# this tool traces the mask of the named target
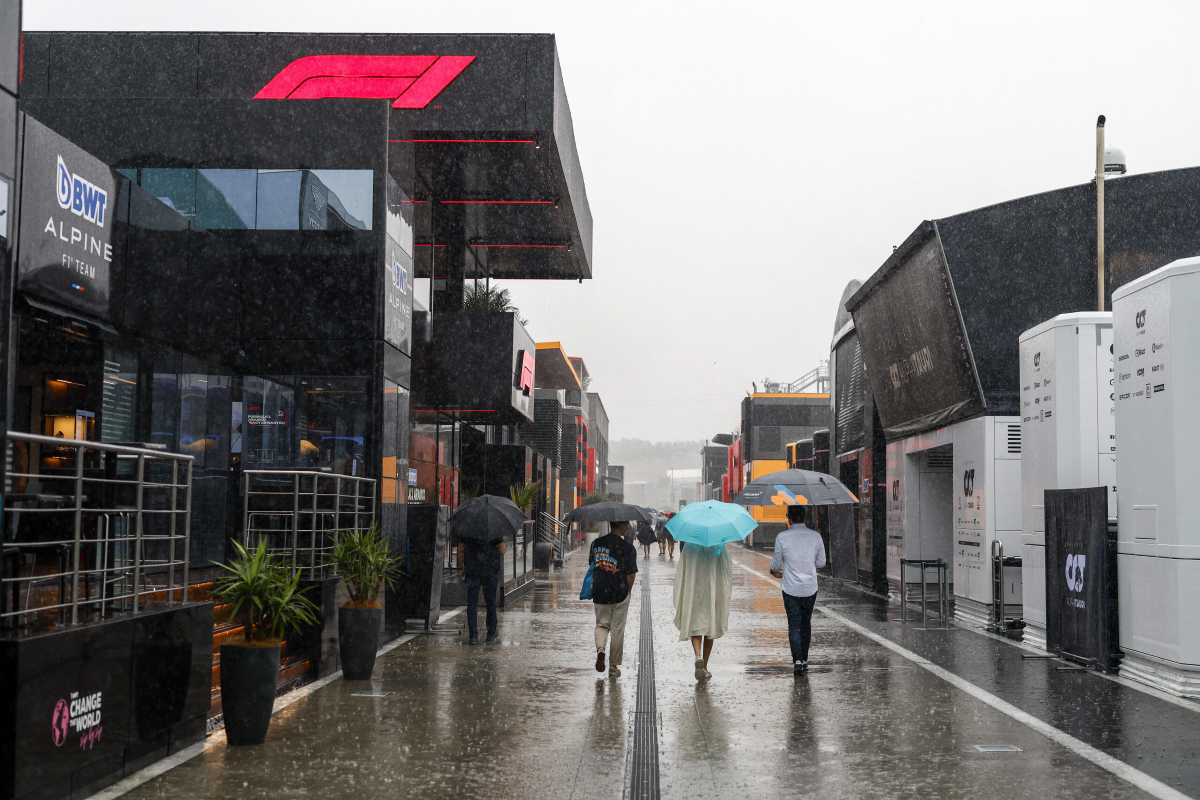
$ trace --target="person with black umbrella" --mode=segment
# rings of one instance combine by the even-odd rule
[[[638,569],[636,549],[624,538],[630,523],[623,521],[614,521],[608,534],[596,539],[591,546],[589,561],[593,568],[592,596],[595,612],[596,671],[603,672],[605,668],[605,646],[610,644],[609,675],[618,678],[622,661],[624,632],[632,589]]]
[[[525,514],[509,499],[488,495],[467,500],[450,519],[453,534],[458,538],[458,558],[460,578],[467,584],[467,618],[470,645],[478,644],[478,609],[479,593],[483,592],[486,608],[487,642],[493,642],[498,636],[497,592],[499,573],[503,564],[502,557],[506,553],[505,536],[513,535],[525,520]]]

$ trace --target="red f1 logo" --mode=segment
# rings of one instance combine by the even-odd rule
[[[286,99],[357,98],[393,99],[392,108],[423,109],[476,58],[471,56],[401,56],[315,55],[294,60],[255,95],[255,99]]]
[[[532,394],[534,387],[534,374],[535,360],[534,356],[530,351],[522,350],[518,355],[518,363],[517,386],[524,395],[528,396]]]

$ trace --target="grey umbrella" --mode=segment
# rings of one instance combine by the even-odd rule
[[[644,510],[636,506],[612,501],[605,501],[577,508],[572,511],[564,518],[564,522],[569,523],[578,522],[585,523],[598,522],[649,521],[650,517]]]
[[[509,499],[491,495],[482,495],[466,501],[449,519],[452,530],[459,540],[473,539],[485,542],[493,541],[514,534],[527,520],[523,511]]]

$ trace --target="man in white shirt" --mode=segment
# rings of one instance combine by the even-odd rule
[[[787,507],[787,517],[791,526],[776,537],[773,557],[770,566],[771,574],[780,579],[788,622],[790,647],[794,665],[794,674],[799,675],[807,670],[808,653],[811,639],[811,618],[816,601],[817,585],[816,569],[826,564],[824,545],[819,533],[805,525],[805,507],[797,505]]]

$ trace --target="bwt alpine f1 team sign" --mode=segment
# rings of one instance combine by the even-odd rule
[[[110,285],[114,262],[121,254],[113,252],[115,244],[121,240],[114,234],[119,179],[107,165],[28,117],[26,122],[21,191],[21,231],[18,256],[18,289],[103,318],[109,317]]]

